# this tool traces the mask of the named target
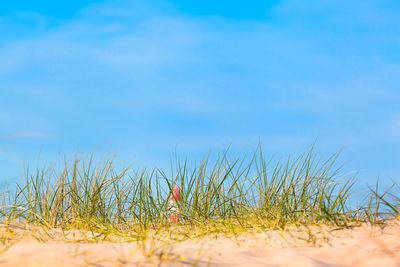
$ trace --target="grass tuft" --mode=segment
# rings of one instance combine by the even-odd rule
[[[340,176],[341,167],[335,167],[339,152],[324,160],[319,158],[313,146],[308,152],[284,158],[272,164],[273,160],[265,157],[260,146],[250,155],[231,155],[229,149],[217,155],[209,155],[197,164],[190,163],[188,159],[175,158],[171,163],[171,175],[166,175],[164,171],[156,168],[139,170],[129,167],[116,167],[115,156],[97,159],[94,153],[87,158],[76,157],[71,160],[64,159],[60,165],[49,165],[32,170],[27,166],[23,181],[17,183],[15,191],[4,190],[2,197],[3,204],[0,210],[2,218],[7,222],[15,221],[52,228],[59,228],[63,231],[74,230],[82,230],[90,232],[94,242],[110,240],[110,236],[116,235],[139,241],[147,238],[149,230],[156,232],[168,230],[174,240],[182,240],[209,234],[224,233],[236,233],[256,230],[283,229],[288,226],[295,225],[307,226],[325,224],[347,227],[355,223],[376,221],[376,217],[384,218],[383,213],[378,212],[380,205],[384,205],[388,211],[386,215],[399,216],[399,198],[388,201],[387,196],[395,197],[388,191],[378,195],[378,190],[373,190],[362,207],[353,210],[349,203],[354,179]],[[181,221],[178,225],[170,224],[168,212],[168,198],[174,185],[181,187],[181,201],[178,205]]]

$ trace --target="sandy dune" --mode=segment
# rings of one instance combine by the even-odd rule
[[[85,266],[89,265],[98,266],[185,266],[206,266],[210,265],[217,266],[400,266],[400,221],[392,221],[383,226],[373,227],[365,225],[351,229],[339,230],[324,227],[298,228],[283,232],[277,231],[271,231],[263,233],[242,235],[234,237],[211,236],[197,240],[190,240],[175,244],[170,241],[150,241],[143,243],[134,242],[128,243],[75,243],[48,241],[43,243],[27,239],[23,239],[1,247],[0,266]]]

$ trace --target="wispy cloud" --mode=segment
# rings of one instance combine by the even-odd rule
[[[3,140],[6,139],[6,140],[9,139],[48,139],[52,137],[44,133],[36,132],[24,132],[22,133],[18,133],[4,137]]]
[[[400,22],[398,15],[399,5],[393,2],[357,1],[322,1],[304,4],[304,1],[283,1],[271,10],[266,21],[236,20],[231,18],[194,16],[178,12],[167,4],[161,6],[151,2],[123,1],[116,3],[101,3],[87,7],[73,18],[52,26],[35,17],[38,26],[30,28],[33,33],[3,40],[0,47],[1,110],[9,117],[1,119],[0,133],[17,136],[44,139],[55,135],[72,147],[81,143],[97,144],[105,140],[120,140],[133,147],[138,143],[153,144],[155,148],[173,148],[177,142],[192,144],[200,150],[234,141],[258,140],[259,136],[272,147],[288,147],[305,139],[312,142],[317,135],[324,146],[334,149],[347,144],[363,151],[372,145],[379,146],[384,141],[398,145],[396,114],[400,114],[400,93],[398,86],[400,79],[400,60],[396,48],[400,46]],[[364,162],[365,167],[385,153],[384,149]],[[18,21],[12,16],[3,19],[16,27]]]

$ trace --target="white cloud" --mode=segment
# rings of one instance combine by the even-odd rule
[[[346,143],[361,147],[382,142],[398,142],[396,131],[398,119],[387,118],[399,111],[400,94],[398,89],[400,70],[396,49],[400,43],[400,22],[394,11],[374,1],[322,1],[304,4],[304,1],[283,1],[266,21],[241,21],[230,19],[192,16],[156,7],[146,2],[125,2],[91,5],[75,17],[51,28],[41,27],[36,35],[7,40],[0,47],[0,65],[2,92],[19,92],[11,104],[0,100],[7,118],[0,116],[0,131],[27,137],[42,138],[61,135],[74,137],[71,142],[80,142],[87,139],[94,142],[107,138],[119,140],[124,132],[137,142],[146,143],[158,142],[154,146],[174,146],[179,139],[192,143],[201,149],[219,143],[263,137],[274,146],[296,142],[321,136],[322,141],[336,148]],[[186,118],[185,123],[173,122],[176,114]],[[186,131],[192,121],[200,123]],[[166,114],[173,118],[164,124]],[[202,122],[212,127],[209,132]]]
[[[48,139],[52,137],[47,134],[38,132],[23,132],[21,133],[17,133],[7,137],[7,138],[12,139]]]

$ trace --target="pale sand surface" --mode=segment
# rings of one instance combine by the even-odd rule
[[[240,235],[235,237],[211,236],[197,240],[189,240],[178,243],[159,241],[120,243],[72,243],[49,241],[39,242],[26,238],[18,241],[11,241],[12,246],[1,245],[0,266],[148,266],[249,266],[400,266],[400,222],[396,220],[390,222],[383,226],[371,226],[366,224],[352,229],[338,230],[326,227],[298,228],[283,232],[277,231],[269,231],[264,233]]]

